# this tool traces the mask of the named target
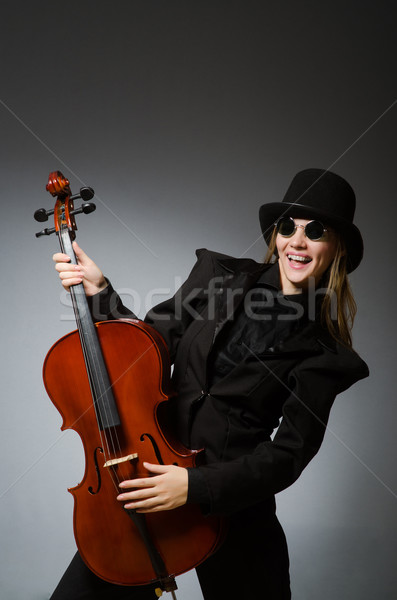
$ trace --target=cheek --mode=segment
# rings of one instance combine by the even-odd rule
[[[336,252],[336,244],[330,244],[325,248],[324,248],[318,253],[317,257],[317,261],[319,266],[323,272],[329,267],[333,260],[335,256]]]
[[[277,235],[276,240],[276,249],[279,254],[284,248],[286,246],[287,240],[279,235]]]

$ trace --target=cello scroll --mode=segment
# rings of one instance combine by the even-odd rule
[[[49,216],[54,215],[54,227],[49,229],[47,228],[35,234],[37,238],[43,235],[50,235],[55,232],[59,233],[66,228],[72,241],[75,237],[75,233],[77,227],[74,215],[83,213],[88,214],[96,210],[96,206],[93,202],[89,202],[94,196],[94,190],[88,186],[80,188],[80,193],[73,196],[70,187],[70,181],[59,171],[55,171],[50,173],[46,189],[52,196],[57,198],[54,208],[48,210],[41,208],[35,211],[34,216],[35,220],[39,222],[43,222],[48,220]],[[74,209],[74,200],[80,199],[84,200],[80,208]]]

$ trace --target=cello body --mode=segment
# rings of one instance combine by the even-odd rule
[[[194,466],[197,453],[191,453],[180,446],[176,451],[161,431],[159,421],[163,401],[167,401],[167,352],[158,339],[155,331],[148,326],[134,321],[107,321],[97,324],[98,334],[122,425],[117,428],[120,445],[115,454],[139,456],[113,466],[105,467],[103,440],[99,434],[89,384],[77,331],[68,334],[55,343],[45,359],[43,375],[48,394],[63,418],[62,430],[70,428],[79,433],[84,447],[86,462],[84,478],[77,486],[69,490],[74,498],[74,532],[79,551],[87,566],[100,577],[113,583],[132,585],[150,583],[156,579],[145,545],[134,523],[125,512],[116,497],[115,481],[148,476],[142,465],[144,460],[152,463],[173,464],[184,467]],[[148,527],[169,573],[173,576],[187,571],[207,558],[218,545],[220,532],[218,518],[203,518],[198,505],[186,505],[177,509],[145,515]],[[59,373],[67,373],[67,386],[64,379]],[[119,471],[114,479],[114,470]]]

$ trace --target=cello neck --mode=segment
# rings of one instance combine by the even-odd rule
[[[70,287],[71,298],[87,372],[97,418],[98,425],[100,430],[109,429],[120,425],[120,419],[112,391],[110,382],[97,334],[90,312],[83,284],[81,283]],[[61,250],[71,258],[71,264],[77,264],[77,260],[73,249],[71,236],[68,228],[63,228],[58,233]]]

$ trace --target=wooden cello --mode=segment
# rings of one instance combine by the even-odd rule
[[[176,588],[175,576],[190,570],[202,562],[216,549],[222,537],[223,521],[214,517],[204,517],[197,505],[186,505],[174,510],[145,514],[126,509],[117,499],[120,481],[149,476],[143,465],[144,461],[161,464],[174,464],[186,468],[195,466],[199,451],[190,451],[166,435],[160,424],[168,400],[172,394],[169,377],[170,367],[168,352],[162,339],[154,329],[136,320],[107,321],[93,324],[82,283],[71,287],[71,296],[78,329],[66,335],[54,344],[45,358],[43,374],[46,390],[64,420],[61,429],[74,429],[81,437],[85,454],[85,472],[81,482],[69,490],[74,498],[74,533],[79,553],[89,568],[102,579],[121,585],[158,584],[158,596],[164,591],[173,593]],[[53,210],[40,209],[34,214],[37,221],[45,221],[53,213],[55,226],[37,233],[37,237],[57,232],[62,252],[69,255],[73,264],[77,262],[72,246],[76,231],[75,214],[95,211],[95,205],[89,201],[94,195],[92,188],[81,188],[80,194],[72,195],[68,180],[58,171],[50,174],[46,189],[57,199]],[[76,197],[85,200],[79,209],[73,208]]]

